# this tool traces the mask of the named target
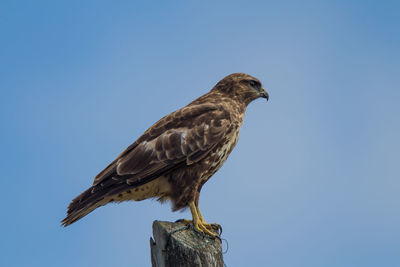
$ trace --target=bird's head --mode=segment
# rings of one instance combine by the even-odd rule
[[[261,97],[264,98],[269,99],[269,95],[263,87],[260,81],[256,78],[250,75],[243,73],[235,73],[227,76],[218,82],[212,90],[219,92],[228,96],[238,101],[247,105],[254,100]]]

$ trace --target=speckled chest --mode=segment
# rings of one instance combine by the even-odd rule
[[[224,163],[233,149],[237,142],[239,137],[240,128],[240,124],[234,126],[230,133],[226,135],[222,141],[216,146],[204,162],[209,168],[203,173],[202,178],[203,182],[207,181]]]

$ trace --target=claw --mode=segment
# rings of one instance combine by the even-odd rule
[[[210,224],[206,222],[200,211],[199,207],[196,207],[197,215],[198,213],[199,218],[205,226],[209,229],[214,230],[219,233],[220,236],[222,233],[222,229],[221,225],[220,225],[217,223]]]
[[[183,221],[193,222],[194,228],[198,231],[208,235],[214,238],[218,235],[219,236],[222,232],[222,228],[220,225],[216,224],[210,224],[206,222],[200,211],[198,207],[195,206],[194,202],[191,202],[189,205],[192,215],[194,221],[184,220]],[[213,231],[217,232],[217,234],[212,232]]]
[[[207,228],[205,225],[199,222],[195,223],[194,222],[194,226],[197,231],[204,233],[212,237],[213,238],[217,237],[216,236],[216,234],[215,234],[209,230]]]
[[[214,230],[218,232],[219,236],[221,235],[223,230],[221,225],[218,224],[218,223],[214,223],[210,225],[212,226]]]

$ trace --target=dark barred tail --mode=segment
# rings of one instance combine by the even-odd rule
[[[100,192],[93,192],[94,187],[91,187],[74,199],[72,201],[68,206],[67,215],[61,222],[64,227],[65,227],[75,222],[85,216],[91,212],[95,209],[107,203],[104,198],[103,194]]]

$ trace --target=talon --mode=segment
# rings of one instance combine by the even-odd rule
[[[217,223],[214,223],[210,225],[212,226],[214,230],[216,230],[219,234],[220,236],[222,233],[222,226]]]
[[[206,222],[200,211],[199,207],[196,207],[196,210],[200,220],[202,221],[203,225],[205,225],[207,228],[208,229],[216,231],[220,234],[222,233],[222,227],[217,223],[210,224]]]
[[[218,231],[221,229],[223,228],[219,225],[220,224],[214,223],[211,224],[204,221],[202,221],[202,224],[208,229]]]
[[[193,219],[192,223],[193,223],[195,229],[198,231],[208,235],[214,238],[220,233],[218,229],[223,229],[217,224],[211,224],[207,223],[200,212],[200,210],[195,206],[194,202],[190,202],[189,205],[192,215]],[[211,230],[213,230],[217,232],[217,234],[210,231]]]
[[[215,234],[208,230],[206,226],[200,223],[196,223],[198,224],[194,224],[195,229],[212,237],[213,238],[215,238],[216,234]]]

